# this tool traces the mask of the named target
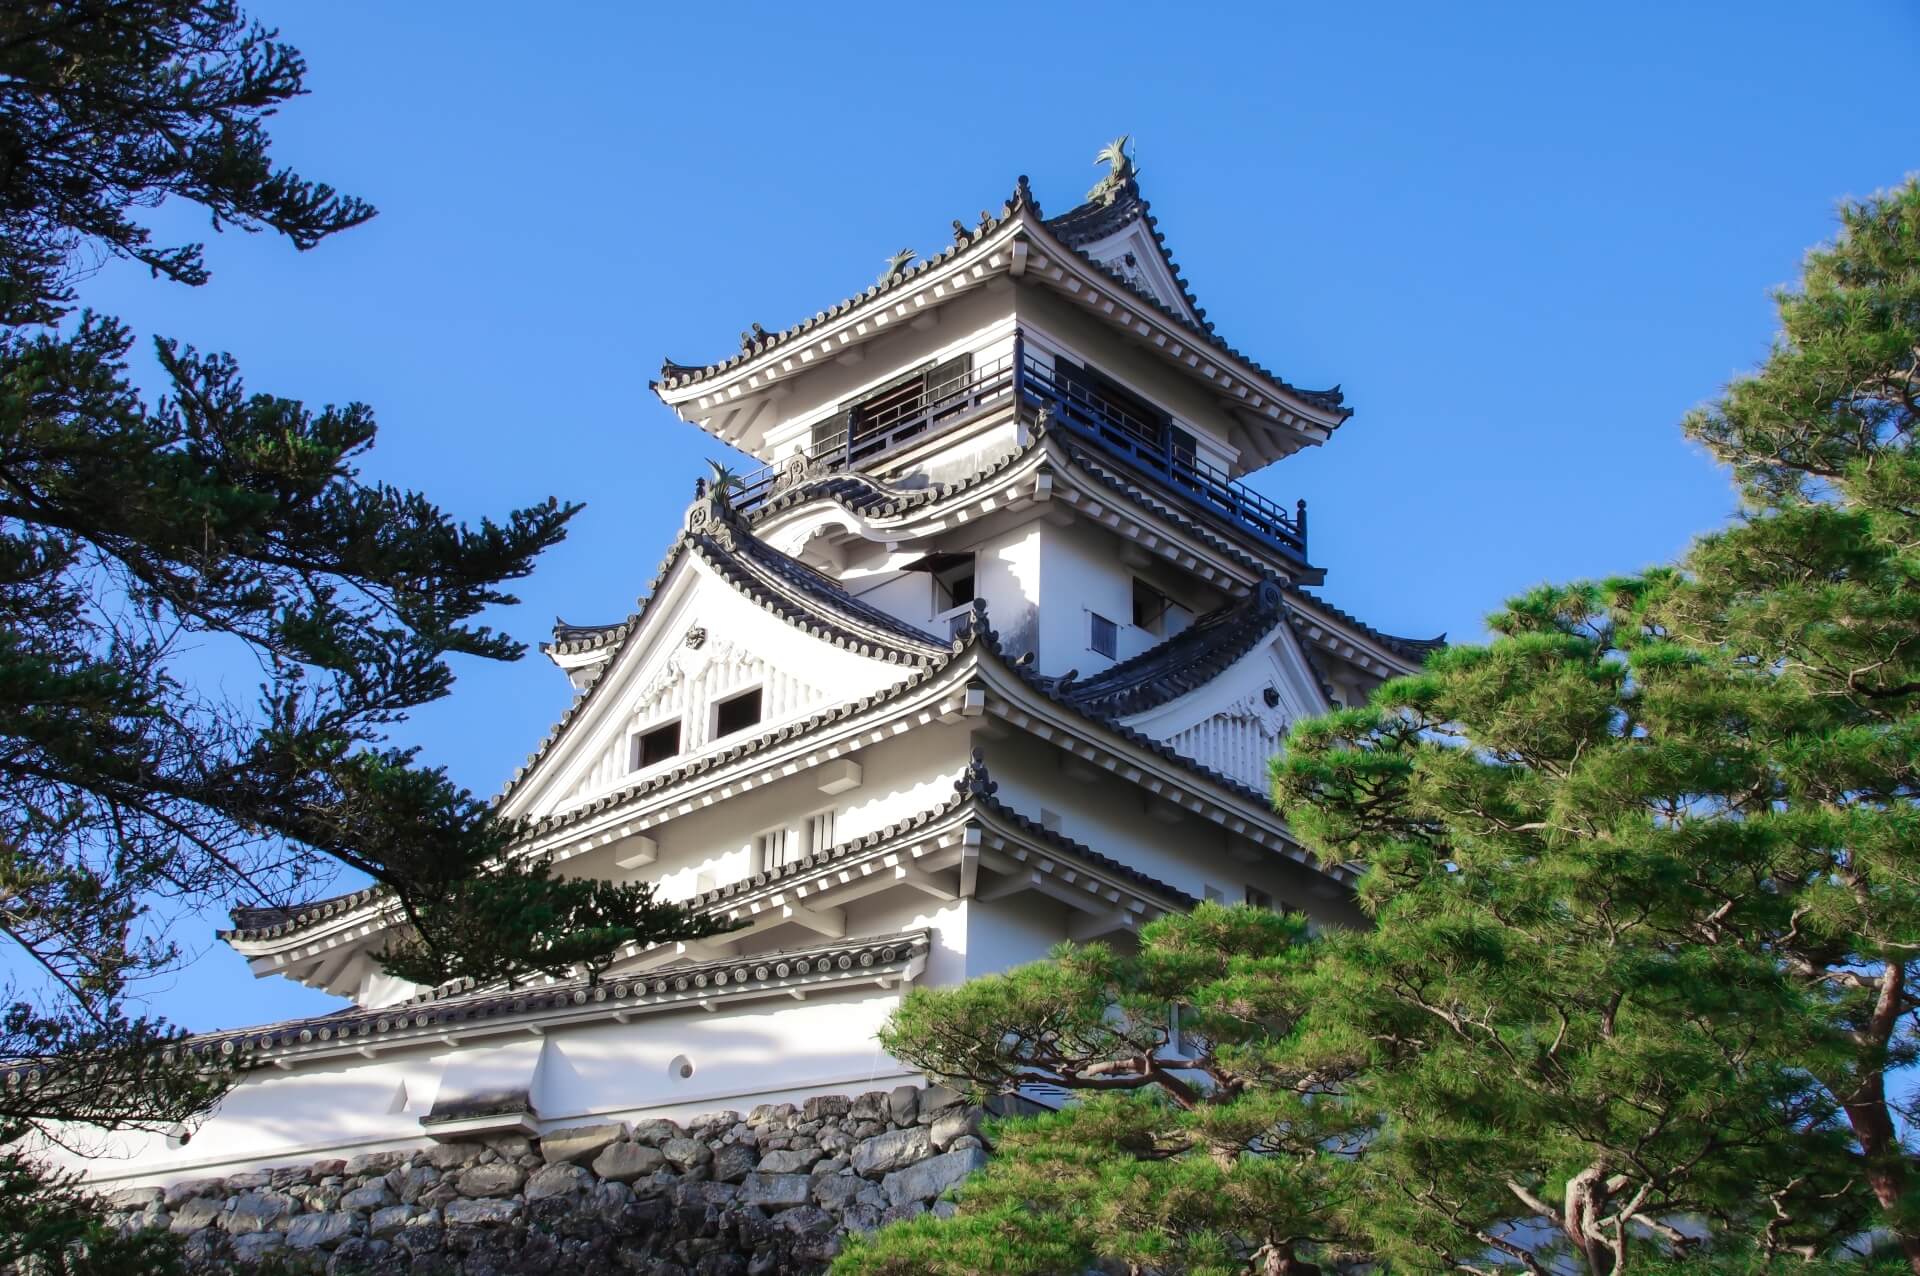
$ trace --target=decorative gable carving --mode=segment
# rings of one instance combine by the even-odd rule
[[[698,752],[713,742],[713,706],[737,693],[760,688],[762,721],[773,722],[793,716],[825,700],[823,691],[789,671],[778,668],[753,651],[709,636],[706,627],[696,624],[686,630],[659,669],[633,693],[623,710],[625,729],[615,734],[591,769],[575,785],[561,804],[561,809],[589,799],[622,781],[631,772],[631,735],[677,719],[681,725],[680,755]]]
[[[1170,737],[1167,742],[1179,752],[1258,790],[1267,788],[1267,763],[1280,749],[1280,743],[1292,723],[1276,690],[1270,687],[1249,695]]]

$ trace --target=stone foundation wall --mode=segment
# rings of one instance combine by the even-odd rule
[[[264,1259],[328,1276],[603,1276],[765,1276],[822,1271],[849,1233],[950,1206],[940,1195],[987,1160],[979,1126],[984,1112],[943,1087],[896,1089],[759,1107],[746,1116],[723,1110],[680,1124],[663,1120],[593,1125],[553,1131],[540,1138],[505,1137],[459,1142],[119,1192],[109,1198],[121,1226],[166,1228],[183,1237],[196,1271],[243,1271]]]

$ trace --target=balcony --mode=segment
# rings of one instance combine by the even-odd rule
[[[916,391],[910,383],[849,410],[830,437],[819,438],[803,455],[808,469],[862,471],[990,413],[1015,405],[1022,419],[1031,422],[1046,414],[1049,427],[1087,444],[1117,466],[1149,481],[1158,490],[1226,521],[1274,549],[1304,562],[1306,557],[1306,508],[1303,500],[1290,512],[1197,456],[1193,440],[1162,414],[1157,421],[1142,414],[1148,406],[1063,375],[1026,352],[1017,335],[1013,355],[945,375],[936,368]],[[781,475],[800,460],[791,457],[745,476],[733,504],[745,512],[760,507],[777,491]]]

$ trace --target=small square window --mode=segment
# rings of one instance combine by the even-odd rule
[[[1245,903],[1250,906],[1271,911],[1274,907],[1274,901],[1271,894],[1251,885],[1247,885],[1245,895]]]
[[[1227,903],[1225,893],[1218,887],[1209,884],[1204,887],[1204,897],[1206,901],[1223,904]]]
[[[1117,654],[1117,627],[1114,621],[1096,613],[1090,613],[1091,621],[1090,645],[1094,652],[1108,658],[1115,658]]]
[[[720,702],[716,708],[715,729],[716,737],[729,735],[755,725],[761,721],[762,711],[762,691],[758,688]]]
[[[680,750],[680,722],[676,719],[633,737],[632,769],[638,770],[653,766],[678,754]]]

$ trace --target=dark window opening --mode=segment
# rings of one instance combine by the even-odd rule
[[[718,703],[716,711],[715,736],[724,736],[743,730],[760,722],[762,714],[762,692],[759,687]]]
[[[1091,616],[1091,630],[1090,639],[1092,650],[1098,654],[1110,658],[1117,657],[1117,627],[1115,622],[1094,612]]]
[[[1245,902],[1250,906],[1270,911],[1274,909],[1274,900],[1271,894],[1251,885],[1247,885],[1245,895]]]
[[[885,450],[900,441],[917,435],[930,425],[964,409],[968,405],[972,366],[972,354],[962,354],[946,361],[925,366],[884,385],[850,406],[845,418],[851,447],[858,453],[864,446],[867,454]]]
[[[1066,395],[1103,425],[1155,450],[1166,449],[1172,425],[1169,414],[1093,368],[1058,360],[1056,375]]]
[[[664,761],[678,754],[681,747],[681,725],[678,719],[642,733],[635,738],[633,748],[633,770],[644,769]]]
[[[1167,597],[1154,587],[1137,577],[1133,581],[1133,625],[1156,635],[1164,633],[1164,623],[1170,603]]]
[[[976,599],[974,554],[955,555],[963,561],[934,573],[938,610],[942,611],[972,603]]]

